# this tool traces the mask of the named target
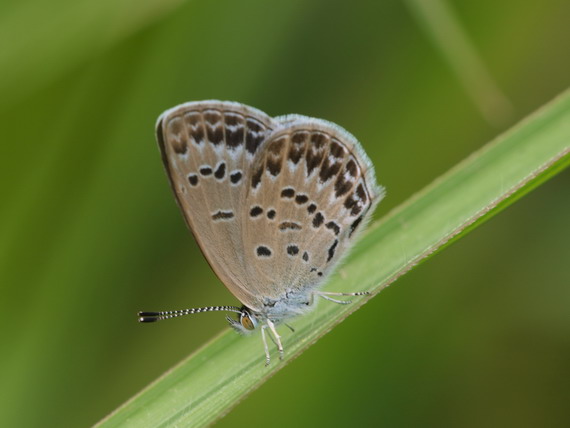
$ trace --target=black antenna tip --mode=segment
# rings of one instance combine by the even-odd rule
[[[147,312],[141,311],[143,312],[138,312],[138,316],[141,317],[145,317],[149,316],[154,317],[158,316],[161,314],[158,312]]]
[[[159,320],[160,313],[158,312],[139,312],[138,315],[139,317],[138,321],[142,323],[144,323],[155,322]]]

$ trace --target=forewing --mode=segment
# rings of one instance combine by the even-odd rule
[[[252,164],[263,142],[278,123],[260,111],[237,103],[214,101],[203,101],[183,104],[163,113],[157,123],[157,138],[170,183],[186,221],[208,262],[218,277],[241,302],[253,309],[259,309],[258,291],[255,284],[248,280],[246,249],[243,237],[244,220],[250,214],[242,209],[251,180]]]
[[[330,273],[354,241],[358,231],[365,224],[385,192],[377,185],[372,164],[356,139],[340,127],[329,122],[298,116],[290,116],[276,119],[283,125],[269,137],[256,156],[246,198],[247,215],[242,218],[245,242],[243,259],[250,278],[257,278],[262,289],[262,295],[272,299],[281,298],[286,291],[314,288]]]

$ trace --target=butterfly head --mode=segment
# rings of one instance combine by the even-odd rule
[[[240,310],[238,321],[234,319],[227,315],[226,318],[232,328],[233,328],[238,332],[242,334],[248,334],[252,331],[255,330],[258,324],[258,318],[251,310],[244,306]]]

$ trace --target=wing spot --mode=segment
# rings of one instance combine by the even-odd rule
[[[248,117],[246,120],[246,126],[245,143],[246,149],[252,156],[256,151],[265,138],[265,132],[267,129],[263,124],[254,118]]]
[[[309,135],[310,134],[306,131],[298,131],[292,135],[291,139],[294,144],[300,145],[305,143]]]
[[[217,178],[215,179],[221,180],[224,178],[226,170],[226,164],[223,162],[221,162],[217,168],[214,174],[214,176]]]
[[[217,221],[218,220],[226,220],[231,219],[234,217],[234,213],[231,211],[223,211],[219,210],[214,214],[212,215],[212,219]]]
[[[267,158],[266,163],[267,170],[272,176],[276,177],[281,171],[282,164],[281,162],[281,158],[276,158],[271,155],[270,154]]]
[[[251,208],[250,212],[250,216],[253,218],[257,217],[263,213],[263,208],[259,206],[255,206]]]
[[[172,147],[175,153],[182,155],[187,153],[188,149],[186,142],[178,138],[177,139],[171,142]]]
[[[237,184],[241,181],[242,177],[242,173],[240,170],[236,170],[238,171],[235,171],[230,174],[230,180],[233,185]]]
[[[325,219],[321,212],[318,212],[314,217],[312,223],[313,227],[316,228],[320,227],[323,223]]]
[[[358,169],[354,159],[350,159],[346,165],[346,170],[352,177],[356,177],[357,175],[357,171]]]
[[[212,174],[212,168],[208,166],[203,166],[205,167],[201,167],[199,171],[202,176],[208,176]]]
[[[199,146],[205,139],[205,134],[203,129],[201,126],[193,130],[191,134],[194,142],[195,142],[195,144]]]
[[[329,221],[326,225],[326,227],[334,232],[334,234],[338,236],[340,232],[340,228],[338,224],[337,223],[333,221]]]
[[[329,246],[328,253],[327,264],[333,258],[338,244],[338,240],[336,238],[334,242],[330,248]]]
[[[290,187],[289,187],[282,189],[281,196],[283,198],[293,198],[294,194],[295,196],[295,192],[294,188]]]
[[[317,209],[317,205],[315,203],[311,203],[307,208],[307,210],[309,214],[313,214],[316,210]]]
[[[340,170],[342,165],[341,162],[335,162],[331,163],[331,161],[327,158],[323,163],[320,170],[319,175],[320,183],[324,183],[333,177],[337,175]]]
[[[219,123],[221,123],[222,119],[221,113],[219,111],[212,109],[208,109],[203,112],[203,116],[206,122],[210,124],[215,125]]]
[[[270,257],[272,254],[272,252],[270,248],[266,246],[261,245],[257,247],[256,252],[259,258],[260,257]]]
[[[245,129],[243,124],[244,120],[243,116],[236,113],[230,112],[225,112],[224,117],[225,122],[226,142],[227,147],[231,150],[235,149],[243,143]]]
[[[335,195],[337,198],[342,196],[348,192],[352,187],[352,183],[349,181],[345,180],[344,176],[343,175],[339,175],[335,183]]]
[[[224,139],[224,134],[222,114],[216,110],[211,109],[203,111],[203,116],[205,120],[205,125],[207,137],[212,144],[217,145],[221,143]]]
[[[167,125],[167,138],[170,142],[171,146],[175,153],[182,155],[186,153],[188,149],[185,136],[183,135],[182,128],[183,130],[181,118],[176,117],[169,121]]]
[[[297,245],[293,244],[287,246],[287,253],[292,256],[296,256],[299,252],[299,249]]]
[[[309,199],[307,195],[303,194],[297,194],[295,198],[295,202],[300,205],[302,205],[306,203]]]
[[[309,254],[305,251],[302,256],[302,259],[306,262],[310,261],[309,260]]]
[[[320,165],[323,160],[324,156],[324,151],[322,148],[327,137],[323,134],[317,133],[311,136],[312,145],[309,145],[305,158],[306,164],[307,174],[308,178],[316,168]]]
[[[356,191],[357,195],[363,203],[366,203],[367,201],[367,196],[364,188],[362,184],[363,183],[360,183],[357,188]]]
[[[272,220],[274,219],[276,215],[276,211],[274,209],[270,209],[267,213],[267,215],[268,219]]]
[[[335,139],[332,140],[330,147],[330,154],[334,157],[338,159],[342,159],[343,158],[345,154],[345,150],[341,144]]]
[[[301,230],[302,228],[303,227],[299,224],[294,222],[287,222],[287,221],[279,224],[279,228],[281,231],[292,230]]]
[[[321,148],[326,144],[328,140],[328,136],[325,134],[320,132],[316,132],[311,135],[311,141],[316,147],[320,149]]]
[[[189,174],[188,176],[188,180],[190,184],[190,185],[194,186],[194,187],[198,185],[198,181],[199,181],[197,174]]]
[[[350,238],[357,228],[361,222],[363,218],[363,216],[361,216],[355,220],[351,225],[350,227],[349,238]]]
[[[354,194],[352,194],[345,200],[344,205],[344,207],[348,210],[350,210],[350,214],[351,216],[355,216],[359,214],[362,210],[362,208],[356,199],[353,198]]]

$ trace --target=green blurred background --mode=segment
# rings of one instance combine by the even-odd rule
[[[425,21],[416,1],[118,0],[87,1],[83,0],[4,0],[0,5],[0,125],[0,307],[3,319],[0,329],[0,425],[7,427],[76,427],[92,425],[221,330],[228,328],[221,314],[206,314],[153,326],[137,324],[136,311],[238,303],[212,273],[186,229],[164,175],[153,133],[155,118],[165,109],[188,100],[217,99],[241,101],[275,115],[298,113],[336,121],[358,137],[376,165],[379,181],[388,188],[388,196],[376,212],[377,219],[474,151],[566,88],[570,81],[570,4],[566,0],[447,2],[458,28],[450,28],[437,18]],[[219,426],[416,426],[459,427],[502,426],[570,426],[570,227],[570,174],[566,171],[463,239],[398,281],[262,386],[220,422]],[[473,95],[485,92],[459,68],[451,66],[441,42],[431,36],[431,24],[452,44],[463,31],[512,107],[495,99],[487,111]]]

